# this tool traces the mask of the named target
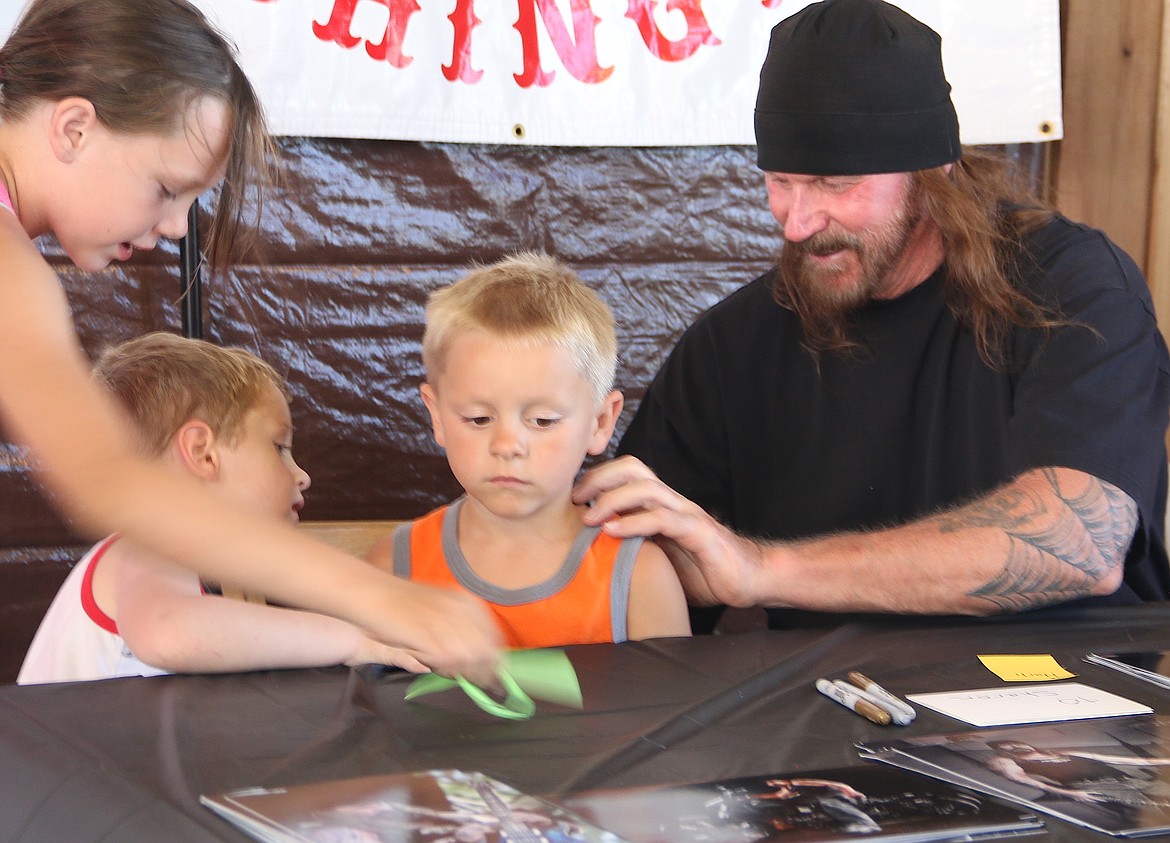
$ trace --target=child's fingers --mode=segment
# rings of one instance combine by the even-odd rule
[[[433,671],[449,677],[461,675],[477,684],[490,685],[496,682],[495,674],[499,661],[500,633],[483,602],[468,594],[452,590],[399,581],[401,585],[411,587],[402,594],[410,594],[409,602],[403,603],[394,615],[396,622],[393,636],[386,636]]]
[[[382,645],[383,653],[380,663],[401,668],[413,673],[427,673],[431,670],[411,652],[402,648],[389,647]]]

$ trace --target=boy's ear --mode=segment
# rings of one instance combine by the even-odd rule
[[[433,434],[433,438],[440,447],[445,447],[445,438],[437,401],[437,394],[429,383],[423,383],[420,387],[420,394],[424,403],[427,408],[431,418]]]
[[[219,456],[218,441],[215,433],[206,422],[194,419],[184,423],[172,438],[171,451],[182,467],[197,478],[206,482],[213,482],[218,479],[221,467]]]
[[[593,455],[598,455],[604,452],[612,438],[615,426],[624,405],[624,396],[619,390],[613,390],[603,400],[595,418],[595,429],[586,453]]]
[[[93,104],[86,98],[73,96],[61,100],[56,104],[51,113],[49,130],[51,147],[56,158],[64,163],[73,161],[99,123]]]

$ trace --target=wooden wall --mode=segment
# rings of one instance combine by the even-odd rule
[[[1170,336],[1170,169],[1170,62],[1160,60],[1170,47],[1169,0],[1126,0],[1117,3],[1094,0],[1061,0],[1064,103],[1064,139],[1055,146],[1053,189],[1057,206],[1069,216],[1103,229],[1143,267],[1152,289],[1164,336]]]

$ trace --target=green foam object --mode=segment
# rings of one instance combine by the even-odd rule
[[[433,674],[425,674],[414,680],[407,689],[405,699],[412,700],[424,695],[459,687],[484,711],[508,719],[528,719],[535,711],[534,698],[581,709],[583,701],[579,683],[573,666],[563,651],[555,649],[512,650],[502,655],[499,676],[506,695],[501,702],[463,677],[449,678]]]

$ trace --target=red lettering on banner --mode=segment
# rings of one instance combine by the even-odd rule
[[[778,8],[781,4],[783,0],[761,0],[762,6],[769,9],[773,9]]]
[[[576,79],[589,85],[603,82],[615,68],[599,66],[595,35],[600,18],[592,11],[592,0],[569,0],[572,36],[557,3],[564,0],[517,0],[518,18],[514,26],[521,38],[522,71],[513,77],[521,88],[549,86],[555,78],[555,71],[542,69],[538,33],[538,14],[563,66]],[[713,32],[702,9],[702,0],[666,0],[666,12],[681,12],[687,23],[687,34],[676,41],[665,38],[653,16],[661,0],[629,0],[625,17],[634,22],[649,52],[661,61],[678,62],[692,57],[702,46],[719,46],[722,42]],[[475,85],[485,72],[472,66],[472,34],[482,22],[475,14],[475,0],[455,0],[455,8],[448,17],[453,29],[451,64],[441,66],[446,79]],[[403,46],[412,16],[421,11],[419,0],[371,0],[386,8],[389,15],[381,42],[365,41],[365,51],[373,58],[403,69],[415,59],[404,53]],[[335,0],[327,23],[312,21],[312,30],[317,39],[351,49],[364,39],[352,32],[352,22],[360,0]],[[759,0],[763,8],[778,8],[784,0]],[[275,0],[254,0],[267,3]]]
[[[552,0],[519,0],[519,17],[514,27],[522,36],[523,72],[513,76],[520,87],[547,86],[555,77],[555,73],[541,69],[536,24],[536,7],[539,6],[540,15],[558,55],[568,72],[579,81],[592,84],[603,81],[612,73],[613,68],[601,68],[598,63],[594,34],[599,19],[593,12],[589,0],[571,0],[571,13],[575,38],[570,39],[564,21]]]
[[[321,41],[334,42],[347,49],[354,47],[361,40],[350,33],[350,25],[358,0],[337,0],[333,8],[329,21],[325,25],[313,20],[312,26],[313,32]]]
[[[625,16],[635,21],[642,38],[652,55],[666,61],[679,61],[690,57],[702,46],[718,46],[721,42],[713,33],[701,9],[701,0],[667,0],[666,7],[668,11],[681,11],[687,23],[687,35],[677,41],[670,41],[663,36],[652,16],[659,0],[629,0],[628,9]]]
[[[412,62],[414,58],[404,54],[402,47],[411,16],[421,10],[417,0],[375,0],[387,8],[389,14],[382,42],[376,43],[366,41],[366,52],[374,59],[387,62],[396,67],[403,68]],[[329,21],[324,24],[313,21],[313,32],[321,41],[334,42],[347,49],[351,49],[362,39],[351,32],[351,25],[355,10],[360,0],[335,0]]]
[[[451,64],[442,66],[444,77],[453,82],[457,80],[470,84],[478,83],[484,72],[471,67],[471,40],[472,30],[483,22],[474,15],[474,0],[457,0],[455,10],[448,17],[452,24],[454,31],[452,57]]]

